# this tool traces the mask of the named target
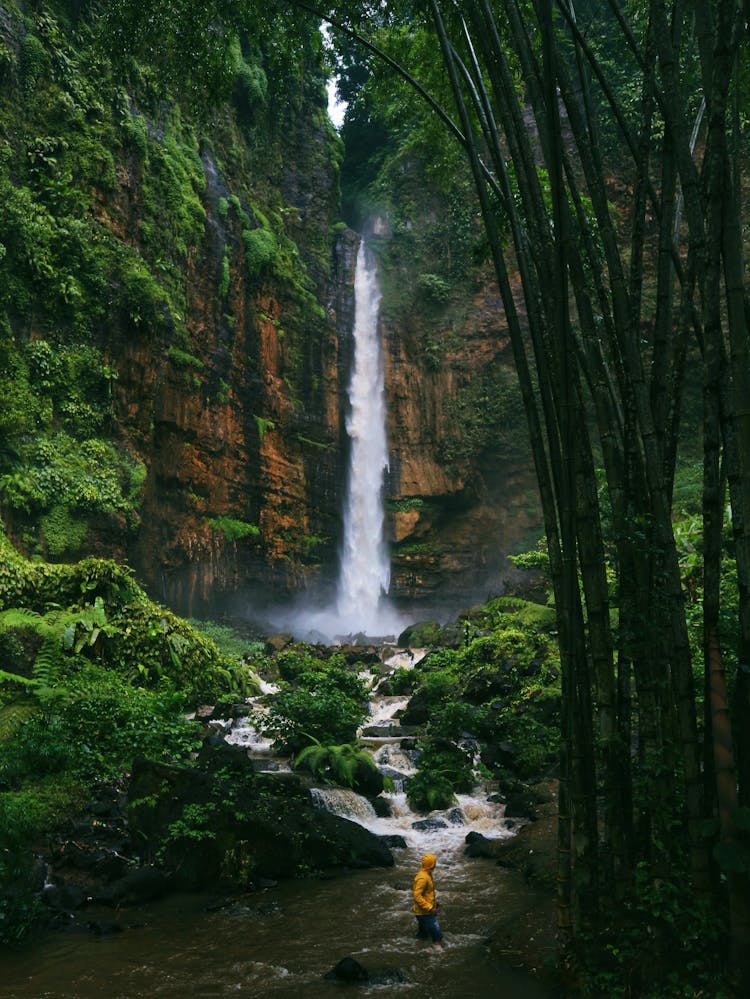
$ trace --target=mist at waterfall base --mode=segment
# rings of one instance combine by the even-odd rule
[[[349,410],[346,421],[350,449],[344,517],[344,531],[335,599],[324,607],[314,607],[301,602],[271,614],[271,621],[303,639],[338,640],[357,635],[373,638],[396,638],[409,621],[389,600],[390,562],[384,532],[383,487],[388,465],[384,368],[378,325],[380,292],[374,258],[362,239],[357,254],[354,288],[354,358],[348,390]]]

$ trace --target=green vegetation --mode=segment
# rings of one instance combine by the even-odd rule
[[[0,830],[0,945],[22,938],[38,915],[28,842],[56,824],[85,798],[94,782],[115,778],[129,769],[136,754],[167,760],[186,758],[198,745],[201,727],[185,718],[186,710],[207,700],[246,693],[254,687],[253,674],[236,656],[220,652],[209,637],[150,600],[136,584],[131,572],[104,560],[86,559],[73,566],[26,561],[0,534]]]
[[[256,525],[249,523],[227,516],[220,516],[216,518],[209,519],[209,523],[215,530],[220,532],[228,542],[235,542],[250,537],[254,538],[260,536],[260,530]]]
[[[301,418],[320,372],[306,366],[309,335],[326,321],[317,298],[330,270],[330,228],[338,221],[334,197],[316,202],[317,217],[303,225],[281,192],[285,172],[304,146],[306,163],[332,182],[341,153],[340,140],[319,115],[307,139],[296,133],[301,111],[324,108],[322,46],[316,31],[303,46],[278,42],[293,26],[279,23],[270,31],[261,10],[253,38],[236,36],[208,85],[186,94],[165,63],[165,51],[141,38],[121,4],[97,15],[56,0],[27,9],[10,0],[0,30],[0,364],[0,507],[25,551],[54,559],[82,555],[106,536],[127,550],[140,523],[141,488],[134,488],[134,469],[145,455],[155,400],[165,359],[180,370],[184,390],[205,389],[210,404],[228,403],[233,343],[224,344],[208,373],[204,339],[197,343],[194,261],[205,255],[210,232],[220,235],[213,282],[200,290],[210,314],[212,298],[226,299],[233,287],[252,311],[260,281],[277,304],[284,343],[282,378]],[[122,354],[128,378],[134,373],[133,356],[147,356],[156,378],[115,389]],[[229,315],[221,325],[230,341],[240,334]],[[216,100],[209,117],[200,116],[210,91]],[[224,192],[218,196],[206,186],[211,176]],[[118,43],[102,47],[104,30]],[[142,40],[138,55],[124,53]]]
[[[353,743],[341,745],[324,745],[317,741],[303,748],[296,756],[294,762],[295,769],[303,768],[309,770],[315,777],[343,786],[354,787],[357,781],[358,772],[363,768],[377,774],[377,767],[369,751]]]
[[[519,780],[533,783],[548,774],[555,764],[559,741],[559,668],[552,621],[533,611],[535,606],[517,598],[503,608],[494,600],[471,614],[470,631],[493,629],[459,648],[430,653],[414,670],[396,675],[395,687],[406,684],[413,696],[403,721],[426,717],[421,736],[422,751],[416,776],[409,783],[406,791],[413,808],[424,811],[447,806],[455,792],[467,792],[486,771],[485,763],[473,760],[472,739],[488,744],[506,743],[514,746],[512,774],[492,763],[493,774],[511,791]]]
[[[357,730],[364,720],[366,711],[366,686],[353,670],[348,669],[341,657],[333,656],[324,662],[303,649],[286,651],[279,654],[276,664],[280,677],[280,691],[268,698],[268,713],[257,716],[257,724],[265,735],[272,738],[277,749],[294,756],[309,745],[318,744],[328,747],[353,743]]]

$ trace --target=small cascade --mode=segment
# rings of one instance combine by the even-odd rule
[[[314,803],[318,807],[364,825],[377,818],[376,812],[369,800],[349,789],[337,787],[327,787],[325,788],[312,788],[311,793]]]
[[[491,838],[511,837],[512,832],[505,822],[503,804],[489,799],[487,789],[479,784],[473,794],[457,794],[455,803],[445,810],[435,810],[425,815],[412,812],[406,792],[409,779],[416,773],[419,753],[414,744],[415,729],[401,726],[399,717],[409,700],[408,696],[379,695],[375,687],[368,717],[358,736],[358,741],[372,752],[375,763],[392,788],[380,796],[387,804],[387,808],[376,811],[367,799],[348,789],[330,787],[315,789],[313,793],[317,804],[336,814],[357,822],[378,835],[401,841],[408,848],[420,852],[462,853],[466,836],[472,830]],[[398,652],[388,661],[396,668],[403,665],[403,654]]]
[[[267,709],[258,698],[249,698],[248,703],[248,714],[237,718],[226,724],[224,739],[229,744],[245,748],[254,762],[255,769],[259,771],[288,772],[290,767],[288,759],[277,754],[273,747],[273,741],[262,734],[262,725],[261,720]],[[259,679],[260,696],[278,692],[278,686]]]
[[[504,805],[488,797],[488,789],[479,784],[473,794],[459,794],[451,807],[424,815],[411,811],[407,795],[408,782],[417,771],[419,752],[415,744],[416,728],[402,725],[400,718],[409,701],[409,695],[378,694],[378,685],[391,676],[392,672],[382,676],[368,671],[361,674],[369,683],[372,692],[368,716],[357,735],[358,742],[369,750],[389,789],[380,796],[385,806],[376,810],[367,798],[348,788],[329,785],[312,788],[311,793],[316,806],[358,823],[378,835],[401,841],[408,849],[461,853],[466,835],[472,830],[492,838],[501,838],[513,834],[504,817]],[[226,724],[225,737],[227,742],[245,748],[258,771],[290,771],[289,760],[278,755],[272,747],[272,740],[264,737],[259,730],[261,716],[266,709],[262,702],[262,694],[273,693],[278,688],[264,683],[261,696],[250,700],[246,716]],[[395,650],[384,663],[392,671],[411,667],[425,655],[424,650]],[[466,748],[471,749],[473,744],[468,742]]]

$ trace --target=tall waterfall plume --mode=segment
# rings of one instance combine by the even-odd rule
[[[354,360],[348,391],[350,410],[346,423],[350,449],[346,503],[344,514],[344,535],[337,596],[337,612],[343,622],[350,622],[354,628],[372,634],[380,625],[380,611],[390,580],[390,564],[384,536],[383,484],[388,465],[388,454],[383,360],[378,327],[380,291],[373,257],[362,239],[358,251],[355,276]]]
[[[316,632],[331,638],[343,638],[361,633],[371,637],[397,636],[406,623],[387,598],[390,580],[389,554],[384,535],[384,481],[388,466],[388,452],[383,358],[379,332],[380,291],[374,257],[362,239],[357,253],[354,290],[353,362],[348,390],[349,410],[346,425],[350,448],[343,520],[344,527],[335,600],[331,606],[317,610],[298,610],[292,614],[291,629],[303,639]]]

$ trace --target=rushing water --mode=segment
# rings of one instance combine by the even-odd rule
[[[332,607],[314,611],[295,609],[284,623],[303,639],[311,632],[319,632],[331,639],[361,633],[371,636],[397,635],[407,623],[390,603],[387,596],[390,583],[390,559],[384,536],[383,480],[389,467],[383,358],[379,327],[380,290],[374,258],[362,239],[358,248],[354,286],[353,364],[348,389],[349,410],[346,426],[350,446],[345,503],[343,514],[343,534],[336,597]]]
[[[397,851],[395,869],[362,871],[337,879],[291,882],[248,895],[223,908],[207,911],[205,896],[179,896],[143,911],[113,915],[131,927],[118,935],[98,937],[58,934],[27,951],[5,957],[0,985],[1,999],[139,999],[145,997],[175,999],[243,996],[259,999],[326,999],[344,994],[412,999],[549,999],[551,993],[536,977],[491,960],[485,941],[497,919],[499,909],[521,912],[525,898],[512,874],[487,860],[464,860],[460,851],[431,844],[440,856],[435,878],[447,946],[444,952],[414,938],[410,885],[419,864],[421,847]],[[340,959],[350,954],[372,974],[382,969],[397,970],[405,981],[348,987],[322,978]]]
[[[312,792],[317,804],[359,823],[380,835],[401,835],[406,846],[393,849],[395,868],[360,871],[334,878],[287,882],[234,899],[207,904],[206,896],[180,896],[143,909],[92,913],[90,918],[117,920],[125,931],[111,936],[57,933],[17,954],[6,955],[0,980],[0,999],[116,999],[244,996],[259,999],[326,999],[343,994],[422,999],[549,999],[552,993],[537,977],[512,967],[517,957],[509,940],[501,964],[492,957],[487,942],[502,915],[505,924],[528,919],[528,906],[536,904],[520,875],[486,859],[466,858],[463,844],[470,829],[498,839],[512,835],[499,804],[488,799],[485,787],[459,797],[454,808],[430,814],[431,827],[425,828],[410,808],[402,785],[415,770],[415,755],[399,730],[398,715],[407,698],[379,696],[376,689],[360,739],[371,748],[381,770],[392,778],[396,790],[387,795],[392,815],[380,818],[368,800],[348,789],[324,786]],[[415,923],[411,910],[411,884],[425,851],[438,855],[435,881],[447,948],[441,951],[415,937]],[[246,747],[260,769],[284,768],[288,761],[274,759],[270,745],[252,729],[249,717],[232,723],[227,740]],[[352,956],[369,972],[373,982],[348,987],[322,977],[345,956]],[[387,665],[404,664],[397,654]],[[388,984],[374,984],[380,973]]]
[[[349,630],[380,634],[379,612],[382,598],[389,590],[390,566],[383,535],[384,512],[382,499],[384,476],[388,466],[384,372],[378,324],[380,291],[374,262],[362,239],[358,251],[355,276],[354,362],[349,388],[350,412],[347,419],[347,430],[350,442],[350,455],[347,496],[344,517],[344,538],[336,609],[341,618],[355,625]]]

